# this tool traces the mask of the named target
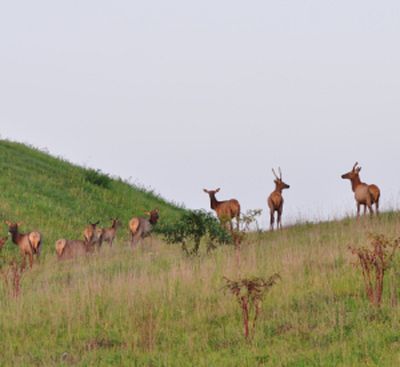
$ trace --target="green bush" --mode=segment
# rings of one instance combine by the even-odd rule
[[[108,189],[111,187],[111,182],[112,182],[111,178],[107,175],[101,172],[100,170],[88,169],[85,173],[85,180],[90,183],[94,185]]]

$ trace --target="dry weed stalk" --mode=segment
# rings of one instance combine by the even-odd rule
[[[19,265],[17,261],[14,260],[9,263],[8,267],[3,268],[1,271],[6,288],[9,290],[13,297],[17,298],[20,294],[21,290],[21,281],[24,269],[23,265]]]
[[[250,326],[251,316],[253,313],[253,318],[251,328],[251,334],[254,335],[256,324],[261,311],[261,306],[262,300],[267,290],[273,286],[280,278],[280,274],[276,273],[265,280],[265,279],[259,277],[245,278],[237,280],[231,280],[225,277],[226,285],[222,288],[225,290],[229,290],[237,299],[242,311],[244,334],[245,338],[248,340],[250,336]]]
[[[385,272],[390,266],[396,251],[400,243],[400,238],[393,240],[389,240],[383,235],[370,235],[371,241],[372,249],[364,246],[359,248],[356,248],[349,246],[351,252],[358,257],[358,263],[361,267],[366,291],[369,300],[374,306],[379,307],[382,301],[383,288]]]

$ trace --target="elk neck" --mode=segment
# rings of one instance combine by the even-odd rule
[[[215,193],[210,193],[210,203],[211,209],[216,210],[220,203],[216,198],[215,195]]]
[[[355,192],[356,188],[363,183],[361,181],[358,174],[355,177],[351,178],[352,191]]]
[[[276,183],[275,184],[275,192],[277,192],[281,194],[282,194],[283,188],[282,190],[282,186]]]
[[[11,237],[13,242],[18,245],[21,240],[23,236],[23,235],[18,232],[18,230],[12,230],[14,231],[10,232],[11,233]]]

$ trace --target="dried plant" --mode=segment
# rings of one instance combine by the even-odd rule
[[[9,264],[1,269],[1,273],[3,277],[4,283],[6,287],[15,298],[19,297],[21,290],[21,284],[22,276],[24,271],[24,267],[17,262],[16,260],[12,260]]]
[[[382,301],[383,288],[385,272],[390,266],[396,251],[400,243],[400,238],[393,240],[389,240],[383,235],[370,235],[372,248],[364,247],[356,248],[349,246],[351,252],[359,258],[357,264],[361,266],[366,293],[370,302],[375,306],[379,307]]]
[[[231,280],[225,277],[224,278],[226,285],[222,288],[225,290],[229,290],[237,299],[242,311],[244,334],[245,338],[248,340],[250,336],[250,321],[251,323],[251,335],[254,335],[256,324],[261,311],[262,300],[267,290],[273,286],[280,278],[280,274],[276,273],[266,279],[259,277],[245,278],[237,280]]]

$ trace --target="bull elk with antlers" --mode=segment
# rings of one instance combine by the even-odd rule
[[[275,216],[275,212],[277,212],[277,228],[282,229],[282,223],[281,219],[283,210],[283,206],[284,200],[282,195],[282,191],[291,187],[283,181],[282,178],[282,172],[279,166],[279,178],[274,169],[272,171],[275,177],[274,184],[275,182],[275,189],[269,196],[267,201],[270,212],[270,227],[272,231],[274,228]]]
[[[236,217],[237,225],[237,230],[239,230],[240,218],[240,204],[237,199],[232,199],[224,201],[217,201],[215,194],[219,192],[220,188],[215,189],[217,190],[211,190],[203,189],[203,191],[209,195],[211,208],[215,211],[221,223],[227,223],[228,221],[231,231],[233,228],[232,223],[232,219]]]
[[[342,179],[349,179],[351,182],[352,190],[354,193],[355,198],[357,207],[357,219],[360,215],[360,208],[362,204],[364,207],[364,216],[366,213],[368,207],[368,209],[371,215],[373,214],[373,209],[372,205],[375,204],[376,210],[376,214],[379,214],[379,209],[380,191],[379,187],[373,184],[367,184],[361,181],[359,174],[362,167],[358,167],[358,162],[356,162],[353,167],[352,170],[346,173],[341,176]]]
[[[26,264],[26,257],[29,257],[30,266],[32,269],[33,263],[33,255],[36,255],[37,259],[40,255],[41,248],[42,242],[42,237],[40,233],[36,231],[34,231],[24,234],[19,232],[19,227],[22,223],[15,223],[8,221],[4,221],[8,226],[9,233],[11,234],[12,241],[19,247],[21,255],[23,259],[22,267],[25,268]]]

